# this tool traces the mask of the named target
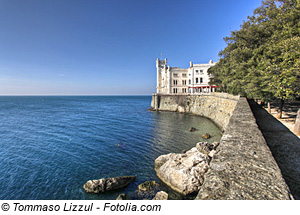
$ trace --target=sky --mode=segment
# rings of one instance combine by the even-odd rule
[[[230,31],[239,30],[242,23],[248,16],[252,15],[254,9],[261,5],[261,0],[136,0],[0,0],[0,95],[150,95],[156,92],[156,58],[168,58],[168,65],[175,67],[188,68],[190,60],[196,63],[206,63],[210,60],[217,62],[219,58],[218,53],[227,46],[223,38],[230,35]]]

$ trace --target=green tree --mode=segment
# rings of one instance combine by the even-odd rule
[[[266,66],[265,73],[270,74],[271,78],[270,86],[274,93],[274,97],[280,98],[280,106],[277,118],[281,118],[283,105],[286,99],[292,99],[300,96],[300,41],[300,37],[297,36],[283,40],[277,44],[270,46],[267,52],[266,57]]]
[[[275,98],[280,98],[281,104],[278,117],[281,117],[282,108],[285,100],[294,98],[300,95],[299,82],[300,78],[299,74],[300,26],[300,0],[265,0],[259,8],[255,9],[253,15],[248,17],[247,21],[243,22],[240,30],[231,32],[230,37],[223,38],[227,44],[227,47],[219,53],[220,61],[213,67],[208,70],[212,76],[211,83],[220,86],[220,90],[234,94],[239,94],[250,98],[259,99],[268,102]]]

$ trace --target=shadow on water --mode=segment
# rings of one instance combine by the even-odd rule
[[[248,100],[249,103],[258,125],[278,165],[286,182],[289,187],[291,192],[295,199],[300,199],[300,139],[295,135],[285,126],[279,121],[262,108],[252,100]]]

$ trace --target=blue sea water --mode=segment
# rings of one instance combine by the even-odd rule
[[[208,119],[191,115],[166,112],[151,112],[147,110],[150,106],[151,96],[1,96],[0,104],[0,199],[115,199],[122,192],[133,193],[139,184],[149,180],[158,180],[154,170],[154,160],[160,155],[172,152],[178,153],[185,149],[189,149],[200,141],[204,141],[201,136],[205,132],[211,133],[212,137],[209,142],[220,141],[221,133],[217,126]],[[88,194],[84,192],[83,185],[87,180],[119,176],[124,175],[134,175],[138,177],[128,187],[118,191],[101,194]],[[188,132],[188,127],[196,127],[200,131]]]

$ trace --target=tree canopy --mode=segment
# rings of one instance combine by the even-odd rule
[[[218,63],[208,71],[212,76],[210,83],[219,86],[220,90],[226,92],[233,94],[237,94],[264,101],[270,101],[277,97],[283,100],[296,98],[300,96],[300,4],[300,0],[264,0],[261,6],[254,10],[253,15],[248,17],[243,23],[240,30],[232,31],[230,36],[223,38],[227,44],[227,47],[219,53],[220,59]]]

